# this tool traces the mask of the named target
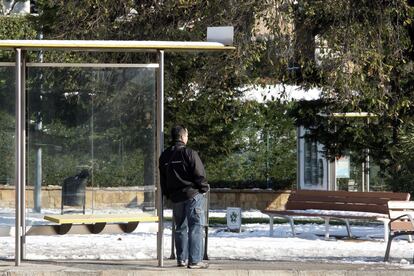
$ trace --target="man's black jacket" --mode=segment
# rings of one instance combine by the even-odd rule
[[[160,180],[162,192],[166,197],[174,202],[181,202],[194,197],[197,193],[206,193],[209,189],[203,164],[196,151],[186,147],[184,143],[180,142],[176,142],[175,145],[168,147],[161,155],[159,161]]]

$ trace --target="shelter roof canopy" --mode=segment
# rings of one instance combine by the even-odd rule
[[[66,50],[89,51],[109,51],[132,52],[139,51],[150,52],[154,52],[158,50],[173,51],[213,51],[234,50],[235,46],[228,46],[218,42],[169,41],[143,41],[121,40],[0,40],[0,49],[8,49],[10,50],[18,48],[25,50]]]

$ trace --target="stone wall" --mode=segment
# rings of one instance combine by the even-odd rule
[[[262,210],[269,206],[273,208],[281,208],[285,205],[290,194],[289,190],[282,191],[278,191],[257,189],[245,189],[241,190],[233,189],[212,189],[210,196],[210,209],[224,209],[228,207],[239,207],[243,209],[253,209]]]
[[[243,209],[256,209],[261,210],[269,206],[276,208],[280,208],[285,204],[291,191],[278,191],[255,189],[238,190],[234,189],[212,189],[210,195],[210,209],[224,209],[228,207],[239,207]],[[89,186],[86,190],[86,208],[94,208],[133,207],[142,206],[144,199],[144,187],[91,188]],[[41,204],[43,208],[48,208],[57,209],[61,208],[61,190],[60,186],[48,186],[42,188]],[[0,185],[0,208],[15,208],[15,199],[14,186],[6,185]],[[26,187],[26,206],[33,209],[33,187]]]

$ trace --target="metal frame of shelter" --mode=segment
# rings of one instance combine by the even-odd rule
[[[15,186],[15,266],[20,265],[24,252],[25,230],[25,206],[26,168],[26,154],[25,150],[26,140],[26,128],[25,115],[26,95],[25,91],[26,75],[26,55],[27,51],[35,51],[48,50],[110,52],[152,52],[157,54],[158,59],[156,107],[156,139],[158,140],[156,144],[156,154],[159,156],[164,145],[163,137],[164,133],[164,52],[188,51],[218,51],[235,50],[234,46],[228,46],[218,42],[184,42],[162,41],[109,41],[63,40],[0,40],[0,49],[15,51],[16,84],[15,95],[16,99],[15,108],[16,123],[15,124]],[[163,207],[162,196],[160,191],[159,177],[157,173],[156,187],[157,185],[156,207],[158,219],[157,252],[158,265],[163,267]]]

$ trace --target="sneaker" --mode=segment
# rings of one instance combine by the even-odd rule
[[[186,265],[186,261],[177,261],[177,267],[185,267]]]
[[[189,263],[188,268],[193,269],[205,269],[209,267],[209,264],[207,263],[201,262],[199,262],[194,264],[190,264]]]

